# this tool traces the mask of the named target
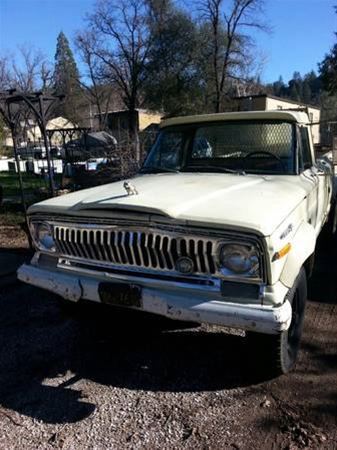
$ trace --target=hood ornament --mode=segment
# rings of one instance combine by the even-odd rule
[[[133,185],[129,182],[125,181],[127,182],[124,182],[123,186],[125,189],[127,193],[127,195],[138,195],[138,192],[134,185]]]

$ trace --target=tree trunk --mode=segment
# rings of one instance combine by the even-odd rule
[[[139,164],[140,160],[140,149],[139,132],[139,128],[138,111],[134,108],[130,108],[129,111],[129,132],[133,148],[134,148],[134,154],[137,164]]]

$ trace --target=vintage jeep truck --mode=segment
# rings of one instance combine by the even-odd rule
[[[331,164],[315,159],[308,117],[305,112],[283,111],[262,111],[213,114],[168,119],[161,124],[161,130],[138,175],[131,179],[80,191],[33,205],[29,210],[30,231],[37,251],[30,265],[22,265],[17,274],[20,280],[51,291],[72,302],[84,299],[137,309],[185,321],[202,322],[246,330],[262,355],[264,367],[283,374],[294,366],[299,347],[307,292],[307,282],[313,263],[317,238],[329,214],[333,189]]]

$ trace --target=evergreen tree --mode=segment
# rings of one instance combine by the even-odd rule
[[[302,101],[303,97],[303,81],[300,72],[295,71],[292,79],[290,83],[289,81],[290,93],[291,97],[295,100]],[[296,91],[297,93],[297,97],[298,98],[294,97],[295,93]],[[293,86],[295,86],[295,90]]]
[[[273,94],[277,96],[282,96],[284,92],[285,86],[282,76],[280,76],[278,80],[279,81],[274,82],[273,85]]]
[[[150,11],[149,26],[152,43],[147,65],[147,78],[144,86],[145,102],[152,109],[165,111],[169,115],[185,114],[196,110],[196,98],[201,96],[198,92],[198,81],[195,66],[195,61],[197,49],[197,31],[193,21],[186,12],[175,6],[171,0],[149,0]]]
[[[298,90],[296,81],[292,79],[292,80],[289,81],[289,87],[288,92],[289,90],[289,95],[290,99],[294,100],[295,101],[300,101],[300,95]]]
[[[312,99],[312,94],[309,82],[305,80],[304,79],[302,86],[302,101],[305,103],[311,103]]]
[[[324,59],[319,65],[319,69],[321,76],[324,88],[330,95],[337,94],[337,43],[335,43],[329,54],[326,55]],[[334,36],[337,38],[337,31]],[[337,14],[337,5],[335,8]]]
[[[296,71],[293,74],[293,78],[292,78],[295,82],[299,83],[303,80],[302,79],[300,72]]]
[[[63,32],[61,31],[58,36],[55,57],[54,82],[54,87],[56,95],[65,95],[64,100],[57,109],[56,113],[72,120],[78,119],[76,111],[77,110],[77,106],[81,92],[79,81],[79,74],[75,60],[67,38]]]
[[[322,89],[322,85],[321,78],[317,76],[317,74],[312,70],[311,72],[307,73],[304,77],[304,82],[307,82],[310,88],[311,94],[310,103],[315,104],[319,103],[319,98],[321,94]],[[303,90],[303,94],[304,96],[304,92]]]
[[[325,59],[323,61],[319,66],[320,71],[323,84],[327,92],[328,92],[332,95],[337,93],[337,44],[335,44],[330,53],[330,54],[326,55]]]

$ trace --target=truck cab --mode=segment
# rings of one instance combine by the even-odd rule
[[[248,339],[255,343],[254,350],[263,354],[263,366],[274,373],[285,373],[294,366],[299,348],[307,294],[307,280],[313,262],[317,238],[329,215],[333,191],[333,171],[329,162],[315,159],[308,117],[304,112],[284,111],[226,113],[172,118],[162,122],[159,135],[138,174],[130,179],[80,191],[33,205],[28,211],[30,228],[36,251],[31,263],[20,268],[17,274],[20,280],[49,290],[74,303],[83,299],[145,311],[180,320],[207,323],[245,330]]]

